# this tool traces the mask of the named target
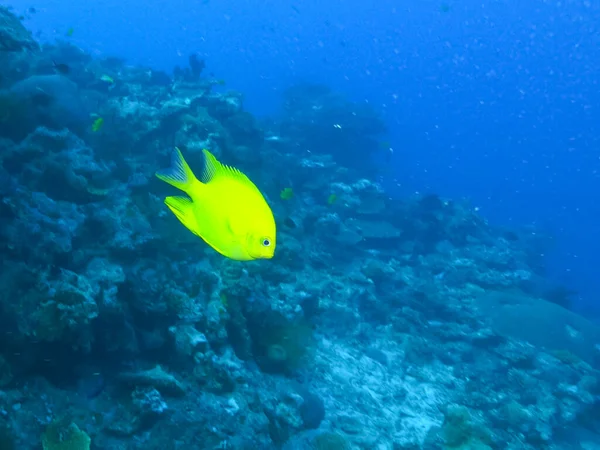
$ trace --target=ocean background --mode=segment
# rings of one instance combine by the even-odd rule
[[[433,193],[452,198],[468,198],[491,223],[515,227],[532,226],[554,238],[546,259],[551,278],[575,291],[574,307],[596,318],[599,313],[600,268],[600,136],[598,132],[600,95],[600,3],[587,1],[441,1],[437,0],[364,2],[347,0],[313,1],[264,0],[248,2],[229,0],[174,1],[142,4],[133,0],[103,0],[92,2],[43,1],[38,3],[16,0],[12,6],[27,15],[27,26],[39,31],[42,39],[51,41],[73,28],[72,42],[96,55],[117,55],[131,62],[170,72],[175,65],[186,66],[189,54],[196,53],[207,62],[207,70],[244,94],[246,109],[259,116],[278,115],[284,89],[299,81],[321,82],[357,102],[367,102],[384,115],[389,131],[389,145],[394,149],[393,172],[384,179],[391,196],[416,192]],[[33,15],[25,13],[31,5],[37,10]]]

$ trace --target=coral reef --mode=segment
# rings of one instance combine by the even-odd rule
[[[173,76],[145,68],[129,66],[114,58],[96,59],[64,41],[29,52],[3,53],[0,132],[0,447],[8,449],[193,449],[474,449],[543,450],[577,449],[600,438],[600,329],[585,319],[535,294],[531,281],[544,276],[533,231],[494,228],[465,202],[430,195],[391,199],[373,175],[377,167],[369,163],[386,128],[376,113],[321,86],[299,85],[285,93],[283,116],[261,123],[244,109],[242,94],[214,89],[220,83],[204,73],[204,62],[190,56],[190,68],[177,69]],[[238,165],[256,182],[271,204],[278,224],[278,247],[274,260],[240,263],[224,259],[186,230],[165,210],[162,200],[170,188],[154,180],[153,173],[166,164],[174,144],[183,149],[191,166],[200,166],[204,146],[228,163]],[[18,19],[0,6],[0,41],[13,50],[35,46]],[[70,63],[69,74],[52,74],[46,69],[53,58]],[[284,200],[278,193],[293,185],[294,197]],[[102,127],[91,126],[100,117]]]
[[[39,47],[32,37],[31,33],[24,27],[19,18],[12,13],[8,7],[0,5],[0,51],[8,51],[10,52],[26,50],[33,50]]]

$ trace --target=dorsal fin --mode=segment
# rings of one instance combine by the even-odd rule
[[[204,167],[199,177],[199,179],[202,183],[207,184],[214,180],[222,177],[227,178],[234,179],[240,183],[245,185],[260,193],[258,189],[254,184],[244,173],[233,167],[220,163],[212,153],[205,149],[203,151],[205,159]]]

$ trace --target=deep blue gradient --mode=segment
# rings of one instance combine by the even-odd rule
[[[198,52],[207,62],[207,69],[247,96],[246,107],[257,115],[276,113],[281,90],[298,80],[322,82],[358,101],[369,101],[386,116],[395,157],[395,176],[386,182],[402,194],[431,191],[450,197],[468,197],[491,222],[518,225],[533,224],[556,235],[556,244],[549,257],[552,276],[580,291],[580,308],[598,311],[600,252],[600,92],[600,3],[583,1],[426,1],[270,0],[243,2],[236,0],[145,2],[133,0],[108,0],[89,2],[46,0],[34,4],[20,0],[12,2],[20,12],[33,5],[38,10],[27,22],[31,28],[41,30],[45,39],[63,38],[67,28],[74,27],[73,43],[101,54],[120,55],[131,61],[170,71],[175,64],[186,66],[189,53]]]

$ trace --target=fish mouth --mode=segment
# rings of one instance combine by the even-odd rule
[[[265,257],[266,256],[258,252],[255,252],[248,250],[247,253],[248,254],[250,258],[248,259],[264,259]]]
[[[263,255],[263,258],[266,259],[271,259],[274,257],[276,244],[274,243],[276,242],[272,242],[271,246],[268,249]]]
[[[258,255],[250,255],[257,259],[272,259],[274,255],[274,252],[269,252],[271,253],[262,253]]]
[[[252,257],[256,259],[272,259],[274,255],[274,250],[272,251],[260,252],[254,255],[255,254],[251,254]]]

